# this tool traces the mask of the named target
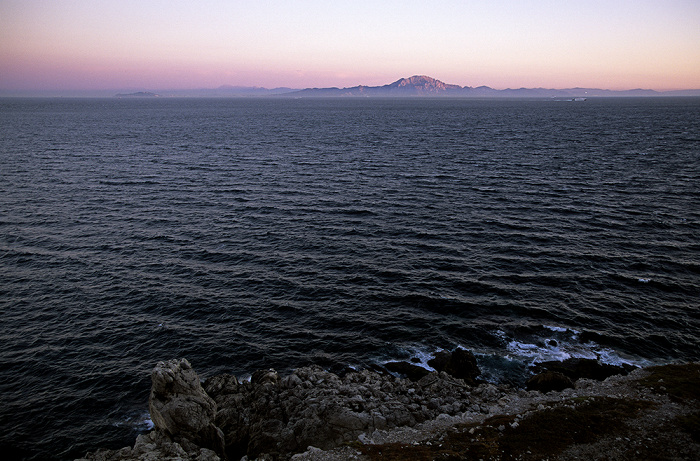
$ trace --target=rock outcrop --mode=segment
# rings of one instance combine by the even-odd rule
[[[282,379],[275,370],[257,370],[248,381],[239,381],[234,375],[220,375],[209,378],[203,384],[186,359],[158,363],[151,373],[152,383],[149,405],[154,432],[140,436],[134,448],[90,454],[89,459],[156,459],[160,456],[176,459],[224,459],[237,460],[246,455],[251,459],[263,455],[278,459],[286,459],[311,445],[326,450],[357,439],[360,434],[406,426],[410,427],[435,418],[439,415],[454,415],[467,411],[488,411],[489,405],[484,405],[483,394],[496,398],[498,393],[492,385],[475,393],[460,375],[473,382],[472,377],[479,374],[474,357],[465,350],[441,354],[436,365],[441,371],[437,372],[403,362],[372,370],[350,371],[341,376],[316,367],[300,368]],[[407,373],[412,379],[403,379]]]
[[[198,376],[186,359],[159,362],[151,373],[152,387],[149,402],[150,415],[156,430],[175,441],[185,445],[192,443],[198,446],[214,450],[220,455],[224,456],[224,439],[222,431],[213,424],[217,413],[217,407],[215,401],[203,390]]]

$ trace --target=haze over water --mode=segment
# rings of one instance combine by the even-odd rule
[[[99,447],[128,445],[146,427],[150,369],[157,361],[186,356],[203,377],[225,372],[241,375],[272,366],[281,372],[312,363],[332,369],[376,363],[461,346],[476,352],[487,379],[521,382],[531,361],[581,356],[640,364],[698,359],[700,247],[700,103],[697,98],[593,99],[581,103],[525,100],[333,99],[328,100],[42,99],[0,101],[0,237],[2,372],[0,412],[2,449],[16,459],[69,459]]]

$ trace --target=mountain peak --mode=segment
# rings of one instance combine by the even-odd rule
[[[418,92],[435,93],[447,90],[457,90],[462,88],[458,85],[446,84],[441,81],[425,75],[416,75],[409,77],[400,79],[391,84],[387,85],[388,88],[397,89],[410,90]]]

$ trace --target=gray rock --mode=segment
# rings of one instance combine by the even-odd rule
[[[203,386],[204,390],[209,396],[214,397],[221,394],[232,394],[237,392],[239,383],[235,376],[228,374],[222,374],[210,378],[206,380]]]
[[[258,385],[279,385],[280,381],[280,378],[277,372],[272,369],[267,370],[259,370],[253,373],[251,379],[251,383]]]
[[[181,443],[187,441],[202,447],[212,449],[223,456],[224,443],[223,434],[219,428],[214,425],[217,408],[215,401],[205,392],[200,383],[199,378],[186,359],[175,359],[167,362],[159,362],[151,373],[152,387],[149,402],[149,410],[155,429]]]

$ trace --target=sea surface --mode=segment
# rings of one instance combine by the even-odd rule
[[[608,363],[654,364],[700,359],[700,98],[594,99],[581,102],[547,100],[352,99],[1,99],[0,106],[0,449],[4,459],[71,459],[99,447],[124,447],[149,426],[150,369],[160,360],[187,357],[202,378],[225,372],[243,376],[270,366],[283,373],[313,363],[332,370],[425,356],[437,350],[463,347],[476,352],[486,380],[517,383],[527,378],[527,365],[535,361],[595,356]]]

